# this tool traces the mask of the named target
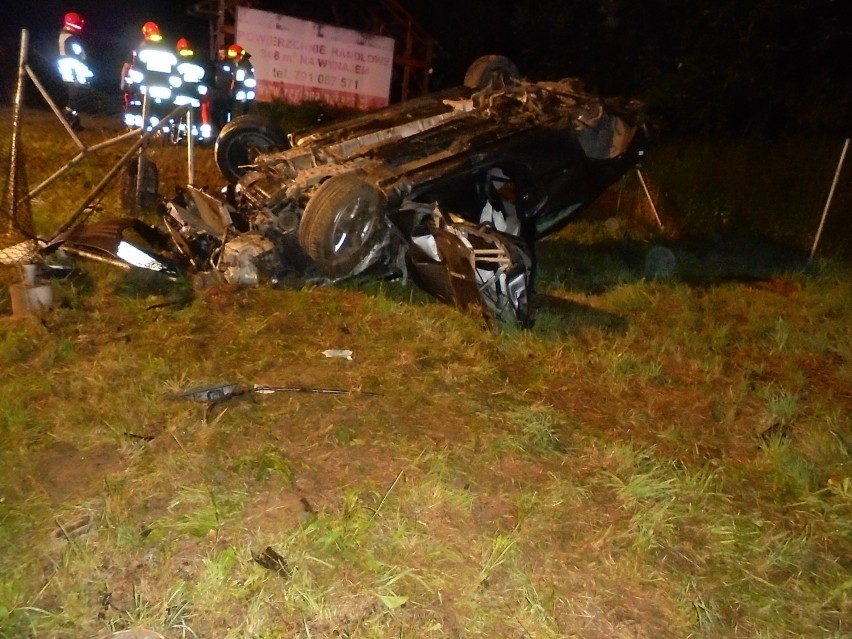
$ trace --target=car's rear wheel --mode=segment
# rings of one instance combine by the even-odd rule
[[[476,90],[480,90],[490,86],[497,88],[507,85],[511,81],[521,77],[517,67],[508,57],[497,55],[487,55],[479,58],[470,65],[464,79],[464,86]]]
[[[326,274],[333,277],[345,277],[353,273],[383,238],[385,229],[385,201],[380,191],[358,174],[345,174],[330,178],[318,187],[306,206],[299,228],[299,240],[302,247]]]
[[[287,144],[286,134],[277,127],[262,119],[255,116],[242,116],[235,119],[223,128],[216,140],[214,153],[217,165],[224,176],[231,182],[237,182],[247,170],[246,166],[252,163],[255,157],[260,153],[286,148]]]

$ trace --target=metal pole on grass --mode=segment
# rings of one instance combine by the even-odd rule
[[[193,129],[192,106],[190,106],[186,113],[186,124],[187,146],[187,161],[188,183],[189,186],[194,186],[194,142]]]
[[[91,211],[89,204],[100,194],[123,167],[132,160],[132,156],[137,153],[141,153],[149,139],[158,133],[158,127],[153,127],[151,131],[146,131],[142,128],[131,133],[140,137],[112,167],[104,176],[100,182],[92,189],[83,202],[71,216],[69,220],[64,223],[57,233],[57,235],[67,230],[83,220],[88,215],[87,211]],[[183,117],[183,106],[179,106],[172,111],[163,119],[167,122],[173,118],[178,119]]]
[[[139,138],[112,167],[104,176],[101,180],[90,192],[79,206],[72,214],[68,220],[58,230],[57,235],[69,229],[83,220],[88,216],[86,212],[90,210],[89,205],[105,188],[109,183],[125,165],[131,159],[133,155],[140,152],[149,138],[155,134],[155,131],[147,132],[144,132]]]
[[[142,193],[144,182],[144,171],[146,163],[145,146],[146,137],[145,132],[150,109],[147,90],[143,96],[142,107],[142,123],[140,131],[141,136],[141,144],[139,148],[137,163],[136,186],[134,202],[135,206],[134,215],[140,215],[142,208]]]
[[[21,112],[24,98],[25,85],[24,76],[26,66],[29,34],[27,30],[23,28],[21,35],[16,89],[14,101],[12,129],[12,139],[10,151],[10,160],[8,180],[8,185],[11,191],[9,218],[9,230],[13,228],[16,206],[18,199],[18,162],[20,151]]]
[[[835,190],[850,142],[850,138],[846,138],[839,161],[838,162],[832,183],[816,234],[809,257],[809,261],[813,260],[823,229],[827,215]]]
[[[637,168],[636,171],[642,186],[645,194],[650,204],[656,220],[660,228],[660,229],[664,229],[662,223],[655,205],[640,169]]]

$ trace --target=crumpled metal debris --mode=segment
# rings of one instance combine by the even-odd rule
[[[406,263],[412,278],[425,290],[445,303],[454,304],[464,310],[481,314],[490,323],[515,323],[526,327],[530,322],[529,298],[531,291],[533,262],[531,253],[521,239],[488,226],[455,219],[441,211],[436,204],[428,205],[409,202],[392,219],[410,243]]]
[[[340,395],[356,395],[372,397],[381,396],[377,393],[367,391],[332,388],[257,385],[247,386],[238,383],[221,383],[197,388],[176,393],[173,397],[177,399],[183,399],[206,404],[217,404],[235,397],[253,393],[264,395],[282,392]]]
[[[127,268],[134,267],[156,271],[173,277],[190,265],[175,249],[168,235],[161,230],[134,218],[120,218],[89,224],[80,224],[52,238],[43,251],[50,252],[60,248],[97,261],[102,261]]]

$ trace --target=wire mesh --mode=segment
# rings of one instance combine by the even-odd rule
[[[0,110],[0,174],[7,176],[0,193],[0,263],[14,263],[31,258],[37,246],[37,237],[50,238],[74,212],[74,201],[88,191],[87,201],[77,204],[89,219],[108,209],[111,215],[121,214],[123,201],[120,192],[122,180],[110,178],[102,184],[101,179],[133,141],[120,134],[125,130],[121,115],[123,101],[119,93],[105,95],[90,86],[79,92],[79,106],[86,119],[86,128],[77,120],[70,125],[78,129],[76,136],[63,120],[69,96],[57,72],[55,62],[30,46],[28,32],[22,31],[17,75],[4,64]],[[0,50],[0,58],[11,63],[11,56]]]
[[[1,139],[9,142],[0,156],[0,170],[6,177],[0,202],[0,264],[19,264],[31,261],[37,248],[30,205],[25,156],[19,128],[12,126],[11,118],[3,118],[4,125],[0,127]]]

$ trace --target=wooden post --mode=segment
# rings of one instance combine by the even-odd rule
[[[660,228],[663,229],[663,226],[657,210],[640,169],[637,168],[636,171],[642,186],[647,199],[650,204],[656,220]]]
[[[813,260],[823,229],[827,215],[835,190],[850,142],[850,138],[846,138],[839,161],[838,162],[832,183],[825,205],[814,241],[812,247],[809,258],[809,262]]]

